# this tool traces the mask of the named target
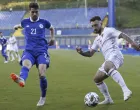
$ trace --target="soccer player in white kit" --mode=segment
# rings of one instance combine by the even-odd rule
[[[10,49],[12,52],[9,53],[12,54],[14,53],[17,56],[18,60],[20,62],[21,58],[19,52],[18,51],[17,41],[16,39],[15,36],[11,35],[11,37],[9,38],[9,43],[10,43]],[[13,55],[12,55],[12,60],[14,60]],[[12,52],[14,52],[12,53]],[[11,56],[9,55],[9,56]]]
[[[90,21],[91,25],[96,33],[98,34],[93,43],[90,50],[85,52],[81,50],[83,49],[79,47],[76,48],[77,52],[83,56],[87,57],[91,57],[97,50],[98,52],[98,48],[100,48],[105,60],[101,67],[98,70],[94,78],[94,82],[95,82],[100,91],[103,95],[105,99],[105,100],[99,103],[100,104],[110,104],[114,103],[109,93],[108,88],[104,81],[104,79],[108,78],[110,76],[112,77],[114,81],[118,83],[122,89],[124,97],[124,101],[126,101],[131,97],[132,93],[128,88],[125,83],[124,80],[121,75],[117,70],[118,68],[122,66],[123,62],[123,56],[118,46],[117,41],[118,38],[122,38],[129,42],[132,46],[134,48],[137,50],[140,50],[139,46],[134,42],[131,39],[131,38],[122,32],[119,31],[114,28],[108,27],[103,28],[101,18],[98,16],[96,16],[90,19]]]
[[[7,47],[6,51],[7,49],[8,60],[10,61],[11,59],[11,61],[15,60],[13,53],[13,47],[11,45],[10,40],[9,42],[10,37],[7,41]]]

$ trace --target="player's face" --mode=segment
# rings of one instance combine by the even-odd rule
[[[96,33],[100,33],[101,29],[101,21],[97,20],[93,21],[90,22],[92,27]]]
[[[36,21],[38,18],[39,14],[39,10],[34,8],[31,8],[30,11],[30,15],[33,21]]]

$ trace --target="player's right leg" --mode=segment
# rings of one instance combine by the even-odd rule
[[[8,43],[7,46],[6,51],[7,49],[8,62],[10,59],[10,55],[9,57],[10,53],[10,45]]]
[[[104,97],[106,99],[98,104],[113,104],[114,103],[109,93],[107,85],[106,86],[105,82],[102,81],[108,77],[104,72],[103,72],[99,70],[98,70],[94,78],[94,82],[95,82],[98,88],[103,95]]]
[[[37,60],[39,75],[40,83],[41,95],[39,100],[37,104],[37,106],[43,106],[45,103],[46,99],[47,85],[47,79],[45,74],[46,70],[49,66],[50,60],[49,55],[46,53],[41,54],[43,55],[38,56]]]
[[[14,55],[13,54],[13,50],[14,52],[13,47],[12,45],[9,45],[8,50],[9,48],[9,57],[11,57],[11,61],[14,61],[15,59]]]
[[[14,45],[13,49],[14,47],[14,53],[16,57],[17,57],[19,62],[21,61],[21,59],[20,55],[18,51],[18,46],[16,45]]]
[[[32,64],[30,60],[26,59],[24,61],[23,59],[22,65],[23,65],[21,69],[20,74],[19,76],[14,73],[10,73],[12,74],[10,75],[13,81],[19,84],[20,87],[24,87],[25,86],[25,82],[28,76],[29,70],[31,68]]]
[[[132,93],[128,88],[123,78],[120,73],[115,69],[118,69],[123,63],[123,59],[120,58],[122,57],[117,58],[119,57],[111,56],[113,57],[109,58],[109,61],[106,61],[104,67],[105,72],[106,70],[107,75],[112,77],[115,82],[119,84],[122,89],[124,97],[124,101],[126,101],[131,97]]]
[[[28,76],[29,70],[31,68],[35,61],[33,56],[29,53],[28,52],[24,52],[23,55],[21,62],[22,67],[20,71],[20,75],[18,76],[17,74],[13,73],[10,75],[13,81],[19,84],[19,86],[24,87],[25,86],[25,82]]]
[[[4,63],[8,63],[8,57],[6,51],[6,47],[2,47],[2,50],[1,51],[2,55],[5,59]]]
[[[13,61],[15,60],[14,54],[14,51],[12,51],[14,50],[10,51],[10,55],[12,59],[10,60]]]
[[[10,73],[12,74],[10,76],[14,82],[18,83],[20,87],[24,87],[25,83],[24,79],[20,77],[14,73]]]
[[[15,53],[17,56],[19,63],[21,60],[21,59],[20,55],[18,51],[15,52]]]

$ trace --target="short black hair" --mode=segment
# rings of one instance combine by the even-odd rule
[[[93,21],[97,20],[101,21],[101,18],[98,16],[95,16],[91,18],[90,21],[91,22],[95,22]]]
[[[29,9],[33,8],[38,9],[39,9],[39,4],[35,2],[31,2],[29,5]]]

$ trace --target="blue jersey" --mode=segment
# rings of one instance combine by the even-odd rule
[[[45,31],[46,27],[48,30],[51,26],[50,22],[44,19],[42,19],[38,18],[38,20],[34,22],[29,18],[27,19],[22,20],[21,25],[24,29],[25,41],[26,42],[25,49],[26,50],[32,51],[33,53],[40,52],[38,53],[46,52],[48,49],[48,45],[47,41],[45,37]]]
[[[6,38],[2,36],[1,38],[0,36],[0,43],[2,46],[3,47],[7,46],[5,44],[7,43],[7,39]]]

